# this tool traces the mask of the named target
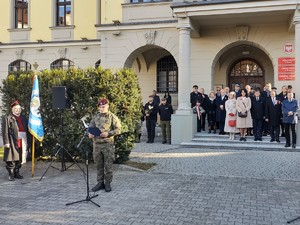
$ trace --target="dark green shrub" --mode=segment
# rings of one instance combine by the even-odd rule
[[[132,70],[126,69],[121,69],[114,72],[110,70],[105,70],[100,67],[96,69],[71,69],[67,71],[59,70],[44,70],[39,73],[39,81],[41,105],[41,112],[44,126],[45,136],[43,143],[43,148],[44,154],[54,154],[57,143],[62,143],[67,150],[73,155],[84,156],[86,148],[92,152],[92,147],[91,140],[84,138],[79,150],[76,148],[85,131],[81,120],[82,117],[88,123],[97,112],[97,102],[100,97],[106,97],[110,102],[110,110],[118,116],[122,124],[122,129],[123,135],[117,136],[115,141],[117,161],[126,161],[134,144],[135,138],[134,130],[136,125],[140,123],[141,109],[141,95],[137,76]],[[28,117],[32,84],[32,73],[25,73],[23,74],[11,74],[4,80],[0,90],[2,94],[3,107],[2,109],[5,114],[10,107],[10,103],[15,99],[19,99],[24,107],[24,112]],[[68,108],[63,110],[52,109],[52,86],[67,86]],[[63,120],[63,126],[61,126],[61,117]],[[63,135],[61,135],[62,131],[61,127],[63,127]]]

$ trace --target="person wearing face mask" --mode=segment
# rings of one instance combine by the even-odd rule
[[[15,179],[21,179],[24,177],[20,175],[19,171],[21,167],[22,163],[26,163],[26,159],[28,152],[28,143],[30,143],[29,139],[30,135],[28,131],[28,121],[25,116],[21,115],[22,108],[19,101],[17,100],[11,104],[11,113],[7,116],[2,117],[2,132],[4,148],[4,155],[3,159],[6,163],[6,168],[8,172],[8,177],[9,181],[13,181]]]
[[[99,112],[92,120],[89,125],[90,128],[98,128],[100,131],[100,135],[94,135],[88,132],[88,137],[93,139],[93,155],[94,161],[96,165],[97,171],[97,185],[91,189],[95,192],[105,188],[106,193],[111,191],[111,184],[113,176],[112,168],[114,159],[114,136],[121,133],[121,123],[116,115],[109,111],[109,104],[108,99],[104,98],[98,101],[98,108]]]

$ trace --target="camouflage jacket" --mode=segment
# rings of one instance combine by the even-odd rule
[[[117,116],[112,113],[110,111],[106,113],[99,113],[94,117],[90,123],[89,127],[95,127],[99,128],[101,132],[108,132],[109,136],[107,138],[95,137],[94,140],[97,143],[104,143],[113,142],[114,140],[113,136],[121,133],[121,124]]]

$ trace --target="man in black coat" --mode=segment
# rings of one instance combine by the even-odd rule
[[[196,104],[197,101],[201,103],[200,104],[202,103],[202,95],[201,95],[199,91],[198,93],[198,86],[196,85],[193,86],[193,90],[190,94],[190,98],[191,108],[192,108],[197,105]]]
[[[157,94],[156,90],[153,90],[152,97],[153,95],[153,103],[157,105],[161,104],[160,103],[160,98]]]
[[[236,93],[236,98],[240,97],[241,96],[240,85],[239,84],[235,84],[234,89],[235,95]]]
[[[144,109],[145,114],[146,118],[146,123],[148,138],[147,143],[154,143],[155,133],[155,129],[157,120],[158,106],[158,105],[154,103],[152,94],[151,96],[150,94],[148,103],[145,104]]]
[[[225,94],[225,90],[223,88],[221,91],[221,96],[216,98],[216,122],[220,123],[219,124],[219,131],[220,129],[219,135],[223,135],[225,134],[224,130],[226,114],[225,106],[225,102],[229,99],[228,98]]]
[[[281,103],[287,98],[288,88],[285,84],[284,86],[283,84],[281,93],[278,94],[277,98]],[[282,112],[281,114],[281,120],[280,124],[281,130],[281,137],[285,137],[285,130],[284,125],[282,121]]]
[[[204,93],[204,88],[200,88],[200,93],[202,97],[200,98],[202,98],[202,102],[201,105],[204,110],[204,111],[201,116],[201,128],[204,132],[205,130],[205,121],[208,109],[208,103],[209,99],[207,94]]]
[[[251,114],[253,121],[253,127],[254,141],[262,141],[263,123],[265,115],[265,98],[261,97],[260,95],[260,91],[258,88],[256,91],[255,89],[254,95],[252,99]]]
[[[279,143],[280,142],[279,138],[281,119],[282,118],[281,101],[277,98],[276,97],[276,93],[273,91],[271,91],[270,94],[270,98],[267,98],[266,102],[265,113],[265,120],[269,122],[270,128],[270,134],[271,138],[270,142],[274,142],[275,140]]]
[[[160,106],[158,108],[158,112],[160,116],[160,122],[162,133],[162,144],[167,144],[165,143],[171,144],[171,116],[173,113],[173,109],[171,105],[169,104],[167,104],[167,102],[166,98],[163,98],[162,97]]]

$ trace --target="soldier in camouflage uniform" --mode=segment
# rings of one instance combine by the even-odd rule
[[[93,138],[93,156],[97,169],[97,180],[98,184],[91,190],[95,192],[103,189],[107,192],[111,192],[111,185],[113,174],[112,169],[114,158],[114,144],[113,146],[114,139],[114,135],[121,134],[121,125],[119,120],[116,115],[110,112],[109,109],[108,100],[104,98],[99,101],[98,104],[99,113],[94,117],[90,123],[89,127],[95,127],[99,128],[101,132],[100,136],[95,136],[89,133],[89,138]]]

